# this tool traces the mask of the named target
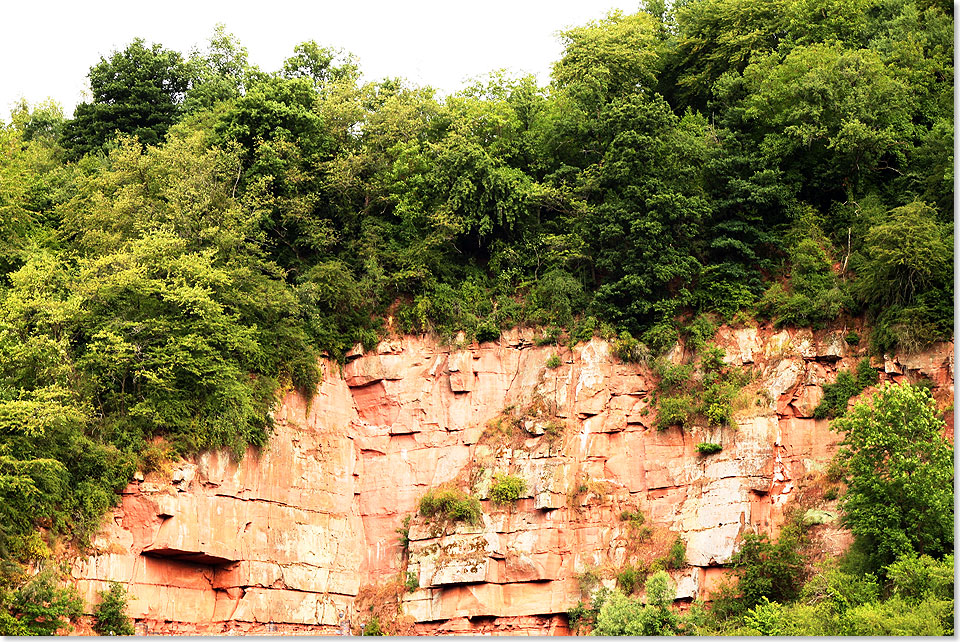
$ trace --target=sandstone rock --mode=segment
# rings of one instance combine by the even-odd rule
[[[812,417],[824,381],[833,381],[838,368],[856,365],[831,339],[802,332],[721,328],[716,337],[731,363],[753,363],[769,403],[738,415],[736,428],[656,431],[647,395],[654,377],[640,365],[615,363],[604,340],[596,339],[575,348],[563,367],[549,371],[543,366],[556,347],[534,347],[530,328],[506,331],[500,341],[451,352],[427,336],[384,341],[368,356],[357,347],[341,372],[337,363],[321,362],[323,377],[311,402],[291,392],[275,411],[277,429],[268,448],[236,461],[226,453],[207,453],[176,465],[173,485],[155,475],[127,486],[120,506],[95,539],[98,553],[73,565],[71,573],[89,606],[111,579],[123,582],[131,592],[130,609],[140,631],[170,633],[335,633],[341,626],[361,586],[393,581],[407,562],[423,588],[403,597],[403,608],[421,632],[556,632],[580,596],[575,575],[589,566],[615,565],[628,559],[621,510],[641,509],[649,526],[682,534],[692,568],[674,573],[679,599],[709,597],[746,531],[775,532],[803,474],[824,468],[843,437]],[[427,489],[451,482],[485,498],[494,471],[521,475],[528,490],[516,504],[500,508],[485,500],[483,524],[445,526],[415,517],[410,521],[406,554],[397,531]],[[933,379],[943,406],[953,400],[952,342],[917,356],[894,355],[889,361]],[[536,400],[548,409],[529,420],[520,434],[491,440],[485,425],[510,405],[518,413]],[[810,527],[839,551],[847,544],[830,523]],[[724,451],[703,459],[693,448],[702,439],[724,444]],[[552,420],[565,424],[561,435],[543,434]],[[670,358],[682,359],[684,347],[677,345]]]

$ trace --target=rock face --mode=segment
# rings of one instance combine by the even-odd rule
[[[566,611],[580,600],[582,579],[592,574],[609,583],[609,571],[631,560],[652,561],[680,538],[686,546],[687,567],[673,572],[680,600],[708,596],[745,531],[775,532],[783,520],[785,507],[805,477],[826,467],[841,437],[812,416],[825,384],[863,357],[834,333],[722,327],[717,336],[730,365],[753,369],[755,375],[735,416],[736,427],[655,430],[656,412],[649,398],[657,380],[648,368],[617,362],[606,343],[597,338],[572,350],[533,346],[533,331],[509,331],[497,342],[450,350],[423,336],[394,339],[344,365],[323,363],[324,377],[312,400],[288,393],[276,414],[276,431],[267,449],[236,462],[217,452],[183,462],[165,475],[154,473],[133,480],[94,544],[97,553],[74,564],[73,577],[89,605],[111,580],[123,583],[130,593],[129,610],[140,633],[343,633],[366,621],[356,602],[364,587],[403,581],[411,587],[398,602],[410,633],[566,634]],[[942,407],[953,401],[953,343],[910,357],[889,356],[875,364],[883,381],[929,377]],[[482,500],[483,516],[477,524],[449,523],[416,516],[418,499],[428,490],[446,484],[469,488]],[[517,501],[502,505],[490,501],[491,485],[504,473],[523,479],[526,487]],[[722,452],[702,457],[694,448],[702,440],[722,444]],[[643,512],[644,528],[620,519],[624,511]],[[409,515],[406,547],[397,531]],[[545,366],[553,353],[562,356],[559,368]]]

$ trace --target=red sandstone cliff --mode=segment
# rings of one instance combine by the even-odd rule
[[[841,340],[845,333],[724,327],[716,337],[732,365],[752,367],[756,373],[736,413],[736,428],[656,431],[654,409],[647,406],[655,381],[648,368],[617,362],[606,343],[596,339],[571,350],[533,346],[531,331],[508,331],[499,341],[457,350],[444,348],[428,338],[410,337],[382,343],[374,353],[356,357],[343,368],[323,363],[324,378],[311,402],[289,393],[276,413],[277,429],[268,449],[236,463],[216,452],[183,462],[167,476],[152,475],[131,484],[95,542],[96,554],[75,563],[72,575],[89,604],[110,579],[124,583],[130,592],[129,611],[140,633],[336,632],[367,619],[371,602],[399,600],[406,632],[566,633],[564,612],[581,598],[577,575],[587,569],[616,568],[628,560],[654,556],[678,533],[686,544],[689,567],[674,572],[679,600],[708,595],[745,530],[775,531],[799,486],[826,467],[841,437],[812,416],[826,382],[834,381],[838,369],[854,367],[862,352]],[[523,476],[528,490],[516,505],[502,508],[484,500],[483,525],[440,528],[415,516],[410,523],[408,552],[403,550],[396,530],[427,489],[456,479],[486,500],[494,473]],[[953,402],[953,343],[915,355],[873,360],[883,379],[930,378],[942,408]],[[623,509],[641,509],[654,532],[642,544],[619,517]],[[397,580],[399,572],[413,573],[420,588],[406,593],[375,588]],[[497,434],[489,425],[498,417],[518,417],[519,434]],[[694,448],[700,440],[722,443],[723,451],[704,458]],[[563,362],[553,370],[544,364],[556,352]]]

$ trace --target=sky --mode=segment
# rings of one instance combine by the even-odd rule
[[[5,27],[0,49],[0,120],[9,121],[10,108],[23,97],[33,104],[51,97],[60,103],[69,118],[77,102],[84,102],[89,68],[138,37],[187,54],[194,48],[204,49],[217,23],[222,23],[249,51],[249,61],[267,72],[277,70],[299,42],[315,40],[322,46],[341,48],[356,55],[366,80],[400,76],[449,94],[463,87],[467,80],[501,68],[536,75],[541,84],[547,83],[551,64],[561,56],[557,31],[604,17],[610,9],[636,12],[640,0],[362,0],[316,1],[264,0],[254,3],[241,0],[164,0],[159,2],[51,0],[43,3],[11,2],[2,11]]]

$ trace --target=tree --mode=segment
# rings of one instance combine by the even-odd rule
[[[801,585],[802,559],[797,551],[801,536],[796,527],[788,526],[782,530],[776,543],[770,542],[765,534],[758,535],[751,533],[746,534],[742,545],[732,560],[738,580],[737,590],[742,594],[741,603],[742,608],[751,608],[761,603],[763,598],[779,602],[786,602],[796,598]]]
[[[845,416],[834,421],[833,428],[846,433],[838,456],[845,465],[848,489],[842,500],[845,519],[868,557],[869,570],[883,574],[885,567],[904,555],[928,555],[938,558],[952,551],[954,539],[953,448],[943,436],[944,424],[928,391],[920,386],[884,384],[872,399],[872,404],[859,403]]]
[[[177,119],[180,105],[189,84],[189,71],[180,54],[156,44],[147,47],[143,40],[138,38],[123,50],[113,52],[109,59],[103,58],[88,73],[93,102],[79,104],[74,113],[74,119],[65,125],[62,141],[70,159],[76,160],[85,154],[101,149],[114,138],[117,131],[136,136],[144,145],[154,145],[160,142],[168,129]]]
[[[101,601],[96,608],[94,614],[96,621],[94,628],[100,636],[114,635],[134,635],[135,631],[132,621],[126,614],[126,591],[120,583],[112,582],[109,591],[99,591]]]

